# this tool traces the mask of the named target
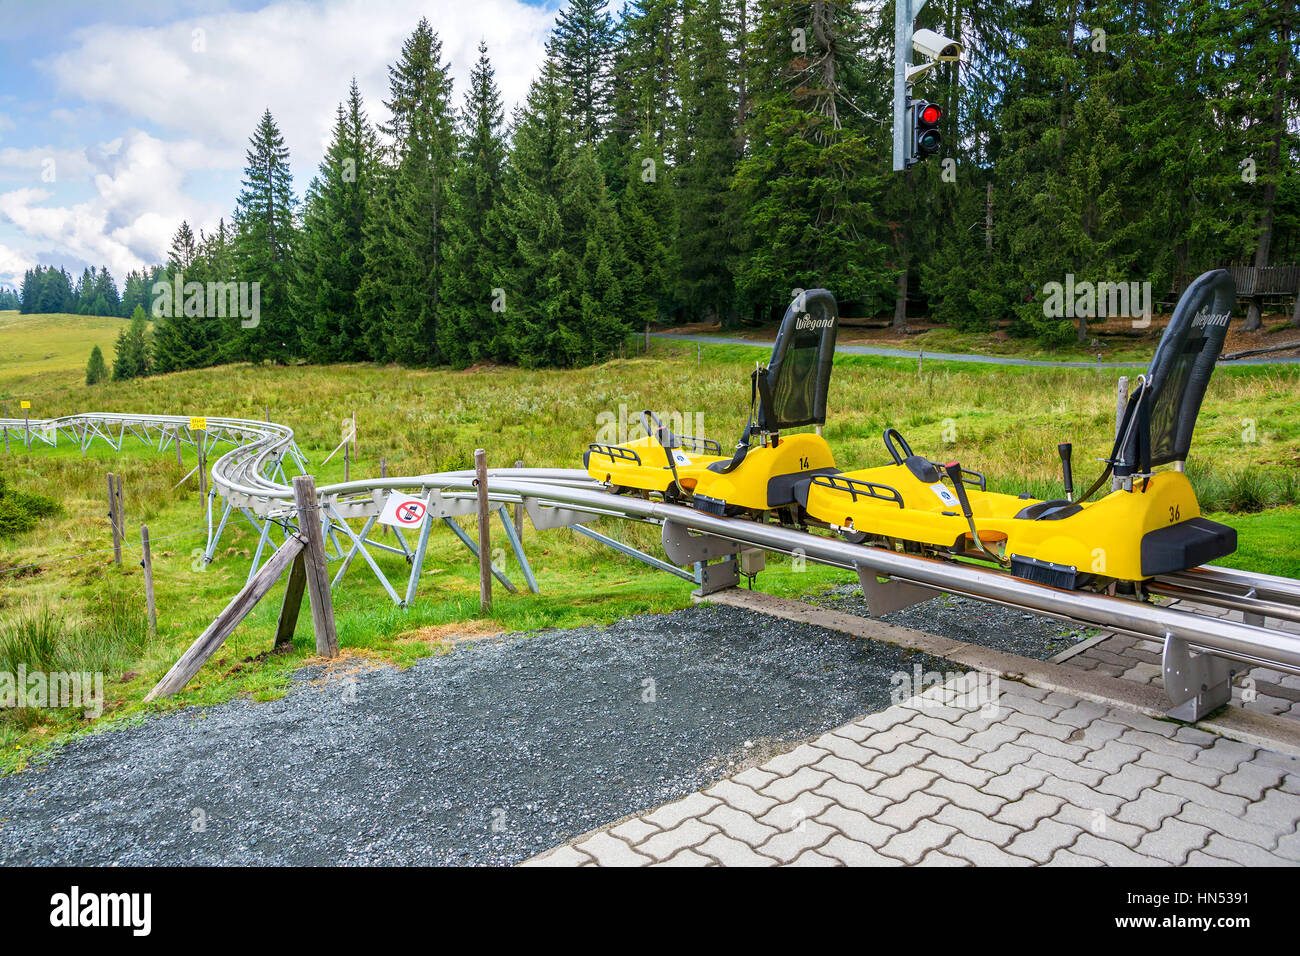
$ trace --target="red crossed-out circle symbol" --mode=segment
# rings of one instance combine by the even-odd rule
[[[426,513],[426,507],[424,503],[417,501],[408,501],[398,505],[395,516],[397,521],[404,524],[417,524],[422,521]]]

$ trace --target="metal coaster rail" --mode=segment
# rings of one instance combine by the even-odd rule
[[[748,549],[790,554],[857,573],[872,610],[909,606],[943,591],[1088,626],[1164,642],[1164,678],[1173,717],[1196,719],[1228,701],[1233,662],[1300,674],[1300,634],[1285,628],[1300,623],[1300,581],[1209,566],[1152,580],[1150,592],[1195,603],[1172,607],[1085,591],[1067,591],[1027,581],[971,563],[940,560],[851,543],[841,539],[742,518],[718,517],[675,504],[611,493],[579,469],[503,468],[488,470],[488,498],[499,515],[531,591],[538,587],[505,505],[521,504],[538,530],[568,527],[650,565],[697,581],[701,594],[734,584],[738,552]],[[208,450],[231,446],[211,463],[204,561],[211,561],[229,519],[238,511],[259,532],[259,543],[248,578],[252,580],[274,527],[292,534],[294,492],[283,466],[287,458],[304,474],[309,464],[287,426],[258,420],[208,417],[205,429],[193,429],[187,416],[87,413],[25,423],[31,437],[55,446],[61,434],[78,442],[83,452],[98,439],[120,451],[127,435],[164,452],[173,442],[194,447],[205,461]],[[324,536],[336,549],[329,559],[342,563],[331,584],[336,587],[357,555],[362,557],[395,603],[402,607],[414,601],[431,528],[441,519],[472,551],[477,546],[455,519],[474,513],[476,493],[473,469],[406,476],[360,479],[317,487]],[[375,527],[389,493],[411,493],[427,501],[429,514],[414,546],[395,528],[396,545],[376,540]],[[600,516],[660,525],[670,563],[586,528],[584,522]],[[411,566],[405,591],[395,588],[373,557],[374,549],[402,555]],[[1197,610],[1196,603],[1241,612],[1242,621],[1225,620]],[[24,420],[0,420],[0,427],[21,433]],[[354,519],[365,522],[359,533],[348,523]],[[515,588],[499,570],[496,575],[511,591]],[[694,564],[694,575],[675,567]],[[221,497],[219,518],[213,505]]]

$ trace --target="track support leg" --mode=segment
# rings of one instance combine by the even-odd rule
[[[1171,706],[1167,716],[1191,723],[1201,719],[1231,700],[1231,682],[1233,673],[1229,660],[1207,653],[1193,651],[1185,641],[1167,632],[1162,656],[1164,684]]]

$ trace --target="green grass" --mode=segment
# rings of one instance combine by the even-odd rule
[[[84,387],[85,369],[94,345],[100,346],[111,371],[116,338],[130,321],[122,318],[59,314],[23,315],[15,311],[1,311],[0,316],[0,340],[4,347],[0,351],[0,399],[8,401],[10,417],[23,417],[16,402],[31,398],[31,393],[47,394],[52,391]],[[39,414],[33,407],[32,416]]]
[[[323,467],[318,464],[340,440],[343,418],[357,412],[359,451],[351,476],[378,474],[382,456],[392,476],[470,467],[474,447],[487,448],[490,464],[575,467],[605,414],[648,407],[702,417],[704,434],[731,447],[749,411],[748,373],[766,348],[706,345],[699,365],[694,345],[655,340],[650,355],[569,371],[491,368],[460,372],[357,365],[324,368],[231,366],[91,387],[81,386],[81,368],[94,336],[116,337],[117,320],[5,315],[0,335],[20,342],[29,359],[0,358],[0,393],[30,398],[38,418],[91,410],[261,417],[267,404],[274,419],[292,426],[321,483],[342,480],[341,455]],[[292,653],[268,655],[280,594],[274,591],[202,670],[183,695],[145,706],[140,699],[244,582],[257,536],[242,519],[233,518],[211,567],[195,562],[205,522],[193,482],[173,489],[183,474],[171,450],[161,455],[129,439],[122,454],[98,444],[83,458],[76,447],[24,449],[14,433],[0,469],[14,489],[51,495],[62,507],[30,532],[0,543],[0,640],[20,659],[46,660],[53,640],[59,661],[73,659],[103,665],[107,700],[100,728],[156,710],[250,695],[261,700],[283,692],[294,670],[314,654],[309,615],[302,614]],[[882,462],[881,430],[898,426],[918,453],[985,471],[994,489],[1059,494],[1058,441],[1072,440],[1080,483],[1109,449],[1114,413],[1114,374],[1088,370],[1004,368],[966,363],[927,363],[920,377],[914,361],[842,355],[832,382],[826,436],[844,468]],[[404,665],[424,655],[446,653],[460,635],[609,622],[634,614],[664,612],[689,605],[690,584],[628,560],[568,530],[539,533],[528,526],[524,541],[543,593],[510,595],[497,587],[491,617],[478,615],[476,564],[450,533],[434,532],[418,598],[411,609],[396,609],[360,559],[335,595],[343,668],[385,661]],[[1293,537],[1269,532],[1270,515],[1294,523],[1300,431],[1295,409],[1300,367],[1219,369],[1201,414],[1190,471],[1207,511],[1271,509],[1228,518],[1241,529],[1240,565],[1295,576]],[[92,725],[78,714],[51,711],[0,721],[0,770],[23,765],[32,753]],[[809,594],[852,578],[844,572],[813,566],[798,574],[784,560],[772,559],[757,586],[782,595]],[[159,625],[157,637],[140,637],[143,579],[138,563],[139,524],[148,523],[153,540]],[[121,567],[112,566],[103,477],[110,471],[123,475],[128,547]],[[603,530],[647,551],[659,549],[654,527],[604,521]],[[379,552],[377,562],[401,590],[408,570],[403,558]],[[522,576],[510,555],[505,572],[522,585]]]
[[[1238,532],[1238,548],[1233,555],[1216,563],[1248,571],[1300,579],[1300,547],[1296,546],[1300,538],[1300,507],[1281,507],[1253,514],[1210,513],[1208,517],[1236,528]]]

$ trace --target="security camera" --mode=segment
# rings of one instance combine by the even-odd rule
[[[913,36],[913,46],[918,53],[933,60],[942,62],[959,60],[964,47],[958,42],[929,29],[916,30]]]

